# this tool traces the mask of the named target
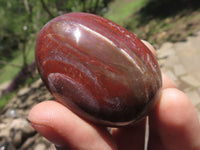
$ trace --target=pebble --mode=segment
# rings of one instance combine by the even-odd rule
[[[12,140],[13,143],[16,148],[20,147],[20,146],[22,143],[22,135],[23,137],[22,132],[23,131],[19,130],[18,131],[14,133]]]
[[[31,89],[27,87],[23,87],[25,88],[20,89],[18,93],[19,96],[24,95],[30,91]]]
[[[176,76],[180,76],[186,74],[186,72],[185,67],[181,64],[175,64],[173,68]]]
[[[198,87],[200,86],[200,82],[195,78],[191,75],[187,74],[189,75],[183,76],[182,75],[181,80],[191,86]]]
[[[34,150],[46,150],[46,145],[43,143],[39,143],[35,146]]]
[[[39,78],[37,81],[32,84],[31,85],[32,88],[39,88],[42,84],[43,86],[43,83],[41,79]]]

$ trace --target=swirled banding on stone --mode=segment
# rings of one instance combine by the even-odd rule
[[[42,29],[39,34],[36,46],[36,60],[39,72],[44,82],[49,90],[54,96],[59,101],[68,107],[83,118],[88,119],[94,122],[110,126],[117,126],[126,125],[138,120],[145,115],[148,111],[152,109],[158,99],[160,91],[162,85],[161,80],[161,75],[158,64],[155,58],[148,48],[134,35],[125,29],[114,23],[102,17],[85,13],[69,13],[55,18],[46,24]]]

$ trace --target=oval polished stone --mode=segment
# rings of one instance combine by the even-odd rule
[[[74,112],[85,119],[102,125],[111,126],[122,126],[127,125],[136,121],[147,115],[150,110],[154,107],[159,97],[162,84],[160,70],[157,62],[155,58],[148,48],[134,35],[122,27],[102,17],[96,15],[85,13],[69,13],[55,18],[47,23],[40,32],[37,40],[36,49],[36,60],[39,72],[41,77],[48,89],[58,101],[65,105]]]

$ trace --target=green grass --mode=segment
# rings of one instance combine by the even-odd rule
[[[103,16],[105,17],[120,25],[124,26],[129,20],[129,19],[133,19],[134,18],[130,18],[134,12],[138,11],[141,8],[146,4],[147,0],[134,0],[130,1],[130,0],[129,1],[125,0],[126,1],[116,0],[115,3],[111,3],[110,6],[109,11]]]
[[[1,97],[0,102],[0,111],[8,102],[16,93],[14,91],[13,93],[5,94],[5,95]]]
[[[8,81],[12,80],[15,75],[20,71],[20,67],[15,67],[11,65],[5,65],[4,67],[0,69],[0,84]],[[22,66],[23,64],[23,59],[22,54],[19,50],[18,52],[13,60],[12,59],[9,63],[16,65]],[[34,59],[34,44],[33,44],[31,45],[30,46],[30,47],[28,46],[26,47],[29,47],[29,49],[27,55],[27,62],[29,63],[33,61]]]

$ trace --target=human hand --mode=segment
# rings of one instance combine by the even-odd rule
[[[38,132],[63,150],[134,150],[144,150],[144,144],[145,120],[142,120],[138,123],[132,126],[117,128],[112,128],[109,133],[105,127],[99,126],[86,121],[79,117],[57,101],[45,101],[35,106],[30,112],[29,119],[32,125]],[[194,108],[188,97],[182,92],[177,89],[173,81],[169,79],[166,75],[162,74],[163,80],[163,87],[161,96],[158,103],[149,116],[149,127],[150,133],[148,150],[200,150],[200,126],[198,118]],[[152,51],[155,54],[153,47],[147,42],[143,41]]]

